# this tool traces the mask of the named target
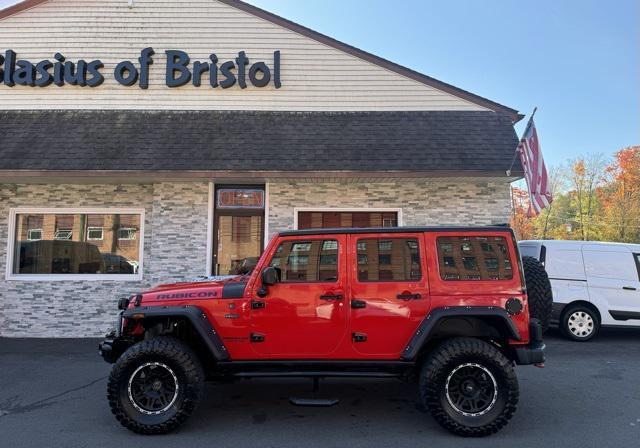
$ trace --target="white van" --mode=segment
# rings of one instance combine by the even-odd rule
[[[553,308],[553,321],[557,323],[565,335],[576,341],[586,341],[594,337],[601,326],[611,326],[640,327],[640,244],[609,243],[580,241],[564,241],[547,240],[543,241],[520,241],[519,246],[521,255],[535,257],[544,265],[552,285],[554,303]]]

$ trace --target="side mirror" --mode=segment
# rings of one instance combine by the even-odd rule
[[[279,273],[277,269],[273,267],[265,267],[262,272],[262,280],[263,286],[270,286],[274,285],[280,281],[280,277]]]

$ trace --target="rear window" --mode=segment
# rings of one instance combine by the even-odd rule
[[[507,242],[504,237],[492,237],[473,236],[469,237],[437,237],[438,260],[440,275],[443,280],[452,281],[508,280],[513,278],[513,267],[508,248]]]

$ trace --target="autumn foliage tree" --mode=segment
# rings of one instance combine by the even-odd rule
[[[511,191],[512,205],[512,215],[510,223],[515,232],[518,239],[523,240],[533,239],[536,237],[533,220],[528,218],[527,213],[529,207],[528,192],[521,188],[513,187]]]
[[[527,218],[528,195],[525,189],[512,187],[512,196],[513,210],[511,223],[520,239],[568,239],[612,241],[640,243],[640,146],[633,146],[620,150],[609,165],[602,155],[593,155],[574,159],[565,167],[551,169],[549,173],[549,186],[555,200],[535,218]]]
[[[604,209],[604,217],[608,225],[605,226],[603,234],[606,239],[624,242],[640,242],[640,145],[620,150],[615,156],[614,163],[607,167],[606,172],[609,181],[606,186],[599,191],[599,197]]]

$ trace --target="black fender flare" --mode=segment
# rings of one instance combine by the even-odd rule
[[[452,317],[470,317],[484,319],[492,319],[497,320],[502,323],[508,334],[509,339],[518,340],[522,340],[519,332],[514,323],[505,309],[493,306],[485,307],[460,306],[458,307],[445,307],[432,309],[430,313],[425,317],[414,333],[414,334],[402,353],[401,359],[407,361],[414,361],[417,357],[423,345],[427,342],[440,321]]]
[[[183,318],[189,321],[200,336],[214,358],[218,361],[227,361],[230,357],[228,352],[217,332],[210,322],[206,314],[199,308],[195,306],[160,306],[156,307],[137,307],[128,309],[122,313],[122,317],[128,319],[139,320],[170,317],[176,317]]]

